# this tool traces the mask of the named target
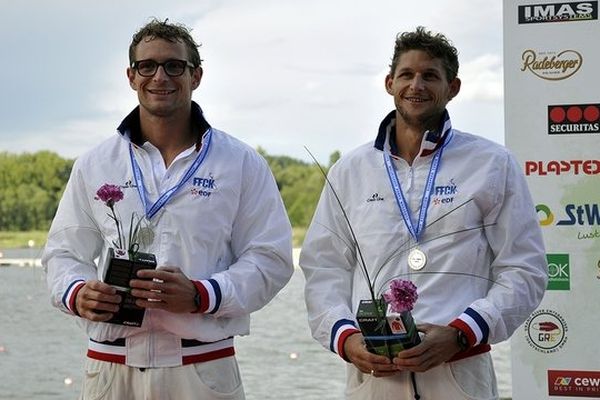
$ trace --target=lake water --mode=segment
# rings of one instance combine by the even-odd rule
[[[65,315],[50,306],[43,273],[40,268],[0,267],[0,400],[54,400],[77,399],[81,384],[83,359],[85,354],[87,339],[76,325],[73,318]],[[296,270],[290,282],[269,305],[252,315],[251,336],[236,338],[236,351],[248,400],[296,400],[333,400],[342,399],[345,376],[344,362],[337,356],[325,350],[311,338],[307,324],[303,293],[304,278],[300,271]],[[510,354],[508,342],[494,347],[493,353],[501,398],[511,397]]]

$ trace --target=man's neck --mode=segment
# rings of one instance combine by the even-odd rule
[[[406,161],[410,165],[411,165],[420,152],[422,140],[425,131],[420,127],[408,125],[397,119],[395,129],[395,140],[398,151],[398,155]]]
[[[398,152],[400,157],[407,161],[409,165],[411,165],[420,152],[424,134],[428,131],[437,129],[437,124],[441,118],[430,119],[429,121],[421,123],[409,123],[403,119],[401,115],[397,112],[396,114],[395,133],[395,139]]]
[[[180,153],[193,145],[197,141],[197,136],[192,127],[190,114],[185,118],[165,118],[140,114],[140,125],[142,136],[159,150],[167,168]]]

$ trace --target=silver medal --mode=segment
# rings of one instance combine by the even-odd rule
[[[408,265],[411,269],[416,270],[421,270],[426,264],[427,260],[426,256],[424,252],[417,248],[413,248],[410,252],[408,256]]]

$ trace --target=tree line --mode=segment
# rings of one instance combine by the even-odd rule
[[[0,231],[48,230],[75,160],[63,158],[57,154],[49,151],[40,151],[35,153],[12,154],[7,152],[0,152]],[[286,156],[268,155],[264,149],[258,148],[259,153],[267,160],[276,180],[293,227],[307,227],[310,222],[324,183],[324,178],[316,165]],[[321,165],[325,169],[329,168],[341,155],[337,151],[331,154],[328,165]]]

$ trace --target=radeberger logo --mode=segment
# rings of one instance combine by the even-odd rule
[[[583,21],[598,19],[598,1],[586,1],[584,2],[571,2],[544,4],[534,4],[518,6],[518,24],[538,23]]]
[[[549,51],[539,52],[529,49],[522,52],[522,58],[523,64],[521,71],[528,70],[538,77],[547,80],[561,80],[566,79],[575,74],[580,68],[584,59],[581,54],[574,50],[564,50],[560,52]]]
[[[546,255],[548,266],[548,273],[549,277],[547,289],[550,290],[570,290],[570,269],[569,254],[548,254]]]
[[[565,344],[567,340],[567,334],[568,328],[564,319],[560,314],[553,310],[540,309],[532,313],[525,323],[524,327],[527,341],[530,346],[536,350],[543,353],[554,353],[560,350]]]
[[[561,370],[547,370],[548,388],[548,393],[550,396],[573,397],[581,397],[600,398],[600,371],[583,371]]]
[[[600,104],[573,104],[569,105],[548,105],[548,135],[574,134],[593,134],[600,133]]]

